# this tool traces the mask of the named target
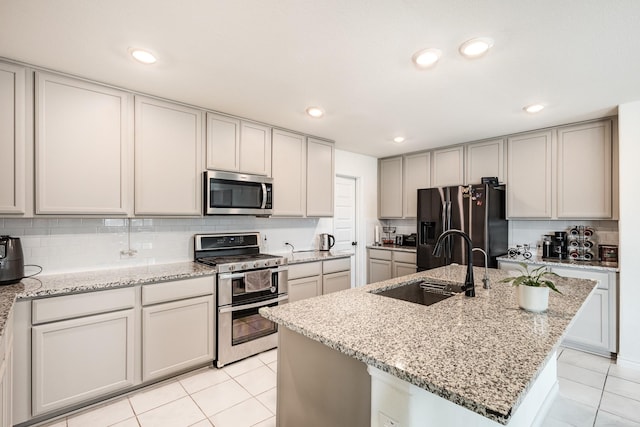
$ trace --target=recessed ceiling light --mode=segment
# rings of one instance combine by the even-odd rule
[[[523,110],[529,113],[533,113],[531,114],[537,113],[544,109],[545,107],[541,104],[533,104],[524,107]]]
[[[405,138],[401,136],[398,136],[393,139],[393,141],[396,143],[401,143],[405,141]]]
[[[416,66],[420,68],[428,68],[434,66],[440,58],[441,54],[440,50],[433,48],[429,48],[417,52],[411,57]]]
[[[306,109],[306,113],[311,117],[316,118],[320,118],[324,115],[324,111],[319,107],[309,107]]]
[[[152,64],[157,61],[156,57],[150,52],[142,49],[134,48],[130,48],[129,52],[133,58],[140,62],[144,64]]]
[[[465,42],[460,46],[459,51],[462,55],[468,58],[475,58],[479,57],[483,55],[493,46],[494,42],[491,38],[480,37],[482,38],[477,38],[471,39]]]

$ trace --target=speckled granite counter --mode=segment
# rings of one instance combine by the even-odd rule
[[[507,256],[497,257],[497,261],[513,262],[524,263],[534,265],[544,265],[554,267],[554,266],[575,268],[595,270],[619,272],[618,264],[604,263],[597,261],[578,261],[569,259],[565,260],[546,259],[538,258],[525,259],[524,257],[510,258]]]
[[[460,294],[430,306],[423,306],[369,293],[400,285],[408,280],[427,278],[443,282],[460,283],[464,281],[466,266],[448,266],[361,287],[262,310],[262,315],[296,332],[491,419],[506,424],[545,364],[554,353],[572,319],[596,285],[595,281],[575,279],[557,279],[557,286],[565,295],[550,294],[549,311],[540,315],[518,309],[515,288],[498,282],[508,272],[489,269],[492,289],[482,289],[483,268],[475,268],[476,298],[468,298]]]
[[[281,254],[287,258],[288,264],[293,264],[327,260],[332,259],[344,258],[349,257],[355,254],[351,251],[301,251],[291,253]]]
[[[416,253],[416,247],[406,246],[400,246],[393,244],[395,245],[383,245],[379,246],[373,245],[369,245],[368,244],[367,249],[376,249],[393,251],[406,252]]]
[[[112,288],[184,279],[215,274],[215,269],[192,262],[182,262],[177,263],[118,269],[102,270],[74,273],[37,276],[33,278],[23,279],[20,283],[0,287],[0,336],[4,334],[5,323],[16,299],[24,299],[37,298],[75,293],[108,289]]]

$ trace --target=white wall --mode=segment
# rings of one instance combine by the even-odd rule
[[[0,234],[6,234],[21,238],[26,264],[36,264],[43,267],[43,274],[57,273],[147,265],[193,260],[193,235],[197,233],[211,233],[237,231],[259,231],[263,239],[261,251],[275,253],[286,252],[285,241],[293,244],[297,250],[316,249],[318,244],[317,237],[320,232],[332,232],[332,219],[230,217],[231,216],[185,219],[71,219],[64,218],[0,219]],[[129,248],[129,228],[131,247],[139,252],[132,258],[121,258],[120,251]],[[33,269],[27,268],[25,273],[29,274]]]
[[[377,159],[373,157],[340,150],[336,150],[335,161],[335,174],[357,178],[358,215],[357,234],[358,244],[355,257],[356,285],[364,285],[366,281],[366,245],[373,243],[374,227],[379,224],[377,217]]]
[[[632,366],[640,369],[640,341],[638,333],[638,325],[640,325],[640,266],[638,262],[640,235],[640,226],[638,221],[640,217],[640,169],[638,165],[640,157],[640,101],[619,105],[619,180],[620,184],[619,256],[620,278],[619,305],[619,320],[620,326],[618,364]]]

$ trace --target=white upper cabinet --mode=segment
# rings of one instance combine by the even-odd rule
[[[272,139],[272,176],[274,181],[273,188],[273,216],[286,216],[301,217],[305,216],[306,200],[306,151],[307,147],[305,135],[274,129]]]
[[[507,183],[507,218],[550,218],[552,214],[551,205],[552,197],[551,193],[552,171],[552,131],[544,131],[520,135],[508,138]]]
[[[202,111],[149,98],[136,96],[135,103],[135,215],[159,215],[196,216],[202,214]]]
[[[307,162],[306,195],[307,200],[306,211],[306,215],[310,217],[332,217],[334,213],[334,183],[335,179],[334,166],[334,144],[330,142],[307,138]]]
[[[36,214],[55,214],[128,215],[131,210],[132,185],[131,95],[125,92],[95,84],[38,71],[36,78],[36,113],[35,146],[36,170]]]
[[[402,188],[403,178],[403,158],[400,156],[384,159],[378,161],[379,169],[379,203],[378,210],[379,218],[403,218],[403,192]]]
[[[241,125],[239,155],[240,172],[259,175],[271,176],[271,157],[272,151],[271,128],[266,126],[251,122],[241,121]]]
[[[25,89],[26,68],[0,62],[0,183],[0,214],[25,214],[25,209]]]
[[[233,171],[239,171],[239,166],[240,120],[235,118],[211,113],[207,113],[207,138],[206,169]]]
[[[432,157],[433,161],[432,168],[432,177],[431,181],[432,187],[438,187],[460,185],[464,185],[464,146],[458,146],[432,151]]]
[[[583,124],[558,128],[557,160],[557,218],[611,218],[612,214],[612,143],[611,120]]]
[[[271,176],[271,128],[257,123],[244,121],[231,117],[207,112],[207,146],[206,165],[207,169],[230,171],[260,175]]]
[[[495,139],[497,140],[485,141],[466,145],[466,184],[481,184],[481,177],[497,177],[500,183],[505,183],[504,162],[504,149],[505,145],[503,139]]]
[[[430,166],[431,155],[428,151],[423,153],[414,154],[404,156],[404,180],[403,184],[404,192],[404,208],[403,212],[405,218],[417,218],[417,190],[423,188],[431,188],[431,164]]]

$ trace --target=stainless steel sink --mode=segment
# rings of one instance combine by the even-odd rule
[[[427,306],[431,305],[448,298],[458,293],[463,291],[462,287],[457,285],[433,283],[421,280],[416,282],[412,282],[393,288],[382,291],[376,291],[371,293],[391,298],[398,299]]]

